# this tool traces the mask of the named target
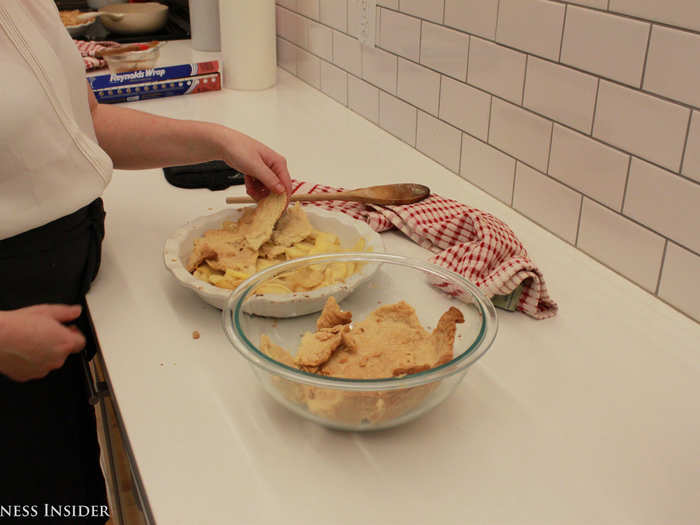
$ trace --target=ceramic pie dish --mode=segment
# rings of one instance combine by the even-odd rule
[[[213,214],[196,218],[177,230],[166,240],[163,253],[165,266],[175,278],[179,284],[192,290],[205,302],[222,310],[232,291],[218,287],[195,278],[185,267],[193,247],[194,240],[202,236],[208,230],[221,228],[223,221],[236,221],[242,214],[244,208],[228,208]],[[248,302],[246,307],[248,312],[273,317],[292,317],[320,311],[329,295],[344,296],[349,294],[360,284],[370,278],[377,269],[378,265],[364,265],[355,273],[342,282],[307,292],[300,292],[288,294],[265,294],[256,296]],[[332,233],[338,236],[342,246],[349,249],[361,238],[365,240],[365,249],[370,252],[377,253],[385,252],[382,238],[365,223],[338,212],[331,212],[312,206],[305,206],[304,210],[312,226],[320,231]]]

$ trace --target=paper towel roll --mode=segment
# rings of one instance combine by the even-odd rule
[[[245,90],[259,90],[269,88],[276,83],[276,61],[275,7],[274,0],[219,0],[220,34],[223,70],[223,86],[228,89]]]
[[[189,6],[191,33],[191,43],[193,49],[201,51],[220,51],[219,5],[219,0],[189,0]]]

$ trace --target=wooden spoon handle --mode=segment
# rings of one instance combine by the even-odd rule
[[[293,194],[289,197],[289,201],[314,201],[335,200],[352,201],[365,202],[365,198],[350,191],[345,192],[320,193],[308,194]],[[239,197],[226,197],[226,203],[230,204],[243,203],[251,203],[255,202],[250,196],[243,196]]]

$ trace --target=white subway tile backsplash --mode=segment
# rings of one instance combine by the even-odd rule
[[[700,2],[695,0],[610,0],[609,10],[646,19],[695,30],[700,32]]]
[[[568,6],[562,46],[561,62],[565,63],[613,80],[638,87],[641,85],[643,66],[649,32],[649,24],[635,20],[602,12],[574,6]]]
[[[689,110],[681,106],[668,102],[647,94],[636,91],[605,81],[600,81],[593,135],[601,140],[675,171],[679,170],[689,115]]]
[[[549,152],[552,123],[545,119],[516,106],[496,98],[492,100],[491,119],[491,125],[489,143],[510,154],[522,161],[542,171],[546,171]]]
[[[698,279],[687,278],[700,272],[700,14],[700,0],[376,0],[372,22],[376,22],[376,47],[359,44],[360,0],[276,0],[277,47],[278,65],[348,107],[533,220],[696,319],[700,318]]]
[[[654,26],[652,30],[647,61],[646,71],[643,85],[644,89],[700,108],[700,35],[665,27]]]
[[[485,141],[487,140],[488,133],[491,98],[489,94],[447,77],[443,77],[441,83],[439,118]]]
[[[332,45],[333,31],[329,28],[321,24],[314,22],[309,22],[307,25],[307,48],[314,54],[330,62],[332,58]]]
[[[618,214],[584,197],[581,215],[580,229],[577,246],[590,255],[649,291],[654,292],[657,284],[662,260],[665,241],[662,237]]]
[[[412,104],[434,115],[438,115],[438,109],[440,89],[440,75],[437,73],[426,68],[403,59],[399,58],[398,65],[398,96]]]
[[[700,256],[669,242],[667,249],[658,293],[661,298],[696,320],[700,322],[700,302],[698,298],[700,294],[700,281],[697,277],[700,273]]]
[[[550,175],[588,196],[616,210],[621,210],[629,163],[629,156],[579,133],[555,124],[553,132],[549,170]]]
[[[695,251],[700,253],[700,230],[697,219],[700,208],[700,185],[633,157],[630,170],[628,186],[623,209],[624,214],[646,225],[676,242]]]
[[[418,17],[436,22],[441,23],[443,19],[444,4],[444,0],[401,0],[399,4],[400,10],[415,16]]]
[[[279,66],[292,74],[296,75],[296,58],[297,48],[292,44],[281,38],[277,38],[277,58]]]
[[[517,163],[513,203],[514,208],[544,227],[570,243],[575,244],[581,201],[581,195],[550,178],[519,162]]]
[[[396,94],[397,62],[397,57],[392,54],[375,47],[362,46],[363,78],[375,85],[392,93]]]
[[[301,14],[307,17],[311,18],[315,20],[319,20],[320,8],[320,4],[319,0],[297,0],[297,6],[296,10]]]
[[[303,80],[318,89],[321,87],[320,80],[320,69],[321,59],[302,49],[297,49],[297,75]]]
[[[472,34],[494,40],[496,36],[496,31],[499,0],[445,0],[445,25],[457,28]]]
[[[523,84],[525,76],[526,55],[500,45],[471,36],[469,48],[469,63],[467,79],[468,83],[513,102],[520,103],[522,98]]]
[[[347,73],[341,69],[327,62],[323,61],[321,63],[321,90],[328,95],[343,105],[347,105]]]
[[[425,65],[462,81],[466,81],[469,37],[463,33],[427,22],[422,22],[422,29],[420,51],[420,62]]]
[[[325,24],[343,32],[347,31],[347,0],[320,0],[320,21]]]
[[[568,125],[586,133],[591,132],[598,79],[596,77],[547,61],[533,57],[529,57],[527,63],[527,70],[523,105],[554,120]]]
[[[382,91],[380,92],[379,109],[379,125],[388,132],[405,142],[415,147],[416,143],[417,112],[416,108],[405,102],[393,96]]]
[[[362,76],[362,46],[358,40],[334,30],[333,37],[333,60],[335,64],[356,76]]]
[[[500,4],[496,37],[497,41],[533,54],[554,60],[557,60],[559,56],[565,8],[564,4],[543,0],[501,0]]]
[[[692,115],[683,165],[683,169],[682,173],[686,176],[700,182],[700,112],[694,111]]]
[[[462,145],[460,175],[493,196],[510,205],[512,201],[512,196],[515,173],[515,159],[488,145],[466,134],[462,134]]]
[[[419,110],[418,114],[417,127],[416,148],[434,160],[456,173],[459,172],[461,140],[461,132],[455,128]]]
[[[380,19],[379,40],[379,45],[383,48],[387,50],[416,62],[419,60],[421,23],[419,19],[400,13],[382,8]]]
[[[348,107],[376,124],[379,122],[379,89],[366,82],[351,75],[348,75]]]
[[[276,29],[278,34],[285,39],[299,46],[306,47],[306,39],[305,20],[297,14],[281,7],[276,7]]]

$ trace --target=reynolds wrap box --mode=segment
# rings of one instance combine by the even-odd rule
[[[93,91],[110,88],[118,88],[124,86],[144,83],[154,81],[159,81],[192,77],[219,72],[219,62],[215,60],[204,62],[157,67],[149,69],[91,76],[87,78]]]
[[[221,86],[220,73],[217,73],[165,80],[136,83],[101,89],[92,89],[98,103],[112,103],[129,102],[147,99],[165,97],[220,90]]]

